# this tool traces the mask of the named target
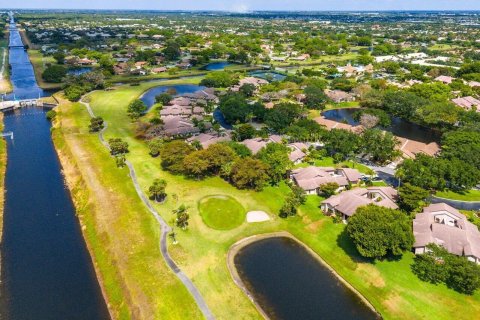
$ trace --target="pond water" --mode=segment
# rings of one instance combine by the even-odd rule
[[[85,243],[70,195],[61,172],[61,167],[51,139],[50,122],[46,120],[45,111],[39,108],[24,108],[5,113],[5,130],[14,132],[14,140],[7,139],[7,169],[5,179],[5,197],[1,254],[1,276],[0,319],[110,319],[109,313],[94,271],[93,264]],[[16,98],[34,98],[48,94],[37,86],[32,67],[24,50],[20,48],[10,48],[10,59],[12,66],[11,78]],[[12,19],[12,24],[10,28],[11,44],[17,45],[20,37]]]
[[[282,81],[287,77],[284,75],[276,72],[268,71],[256,71],[248,73],[250,74],[250,75],[255,77],[264,79],[270,81]]]
[[[378,315],[369,308],[365,304],[358,296],[337,279],[335,275],[310,254],[302,245],[292,239],[284,237],[278,237],[261,240],[248,245],[240,250],[233,260],[242,280],[257,302],[271,319],[294,320],[300,319],[305,320],[353,319],[357,320],[374,319],[379,319]]]
[[[189,93],[194,93],[205,89],[207,87],[197,85],[189,84],[181,84],[179,85],[163,85],[152,88],[145,92],[140,99],[146,104],[148,108],[155,104],[155,97],[160,94],[171,91],[173,96],[177,96]]]
[[[72,68],[68,69],[67,74],[72,75],[79,75],[90,72],[93,70],[93,67],[79,67],[77,68]]]
[[[213,62],[208,64],[204,67],[202,69],[209,71],[219,71],[224,70],[227,66],[231,65],[231,63],[226,61],[220,61],[216,62]]]
[[[427,143],[440,141],[441,135],[440,133],[431,129],[409,122],[399,118],[394,117],[390,127],[385,129],[397,136],[416,141]],[[323,112],[322,114],[325,118],[336,121],[343,122],[353,125],[358,125],[359,123],[353,119],[355,112],[356,112],[362,109],[354,108],[345,108],[341,109],[334,109]]]

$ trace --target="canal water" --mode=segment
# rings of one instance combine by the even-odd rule
[[[391,126],[385,129],[388,131],[399,137],[405,138],[411,140],[422,142],[424,143],[439,142],[441,137],[440,133],[431,129],[394,117],[391,122]],[[354,114],[361,109],[355,108],[343,108],[341,109],[334,109],[323,112],[322,115],[327,119],[328,119],[340,122],[345,122],[351,125],[358,125],[359,123],[354,120]]]
[[[46,119],[44,110],[37,108],[26,108],[6,113],[4,118],[5,130],[14,132],[14,141],[7,140],[8,160],[5,182],[6,193],[1,250],[1,274],[0,319],[109,319],[110,317],[95,274],[91,258],[85,244],[69,191],[65,184],[60,165],[50,135],[50,124]],[[20,48],[10,48],[10,59],[12,67],[11,75],[15,96],[19,98],[34,98],[49,94],[38,87],[26,52]],[[12,46],[21,43],[18,31],[13,24],[10,30]]]
[[[253,297],[271,319],[280,320],[306,320],[353,319],[358,320],[379,319],[378,315],[374,312],[353,292],[337,279],[335,275],[317,260],[301,245],[292,239],[284,237],[278,237],[261,240],[248,245],[239,251],[234,259],[234,263],[242,280]]]

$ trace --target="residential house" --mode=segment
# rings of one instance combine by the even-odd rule
[[[464,256],[471,261],[480,264],[480,233],[477,226],[468,221],[468,219],[456,209],[444,203],[436,203],[424,208],[422,213],[417,214],[413,222],[413,231],[415,239],[414,246],[415,254],[422,254],[429,250],[425,247],[432,243],[443,247],[450,253],[460,256]]]
[[[329,99],[336,103],[345,102],[355,101],[355,97],[352,94],[345,92],[341,90],[330,90],[326,89],[325,92],[325,93]]]
[[[436,81],[443,82],[441,83],[447,84],[451,84],[455,78],[448,76],[442,76],[444,75],[440,76],[434,79]]]
[[[348,220],[348,218],[354,215],[359,207],[365,206],[371,204],[393,209],[399,209],[396,203],[398,196],[397,191],[391,187],[371,187],[367,188],[357,188],[339,193],[321,202],[321,210],[327,214],[333,214],[341,216],[344,221]]]
[[[354,184],[358,183],[361,177],[360,173],[354,169],[337,169],[329,167],[322,167],[308,166],[310,167],[294,169],[291,174],[292,180],[308,194],[319,194],[321,186],[328,183],[337,183],[339,187],[338,191],[342,190],[350,184]]]
[[[466,96],[468,97],[464,97],[453,99],[452,102],[454,103],[458,106],[468,111],[473,109],[477,111],[478,112],[480,112],[480,100],[477,99],[470,96]]]
[[[220,142],[231,141],[231,139],[229,135],[221,136],[215,134],[205,133],[201,133],[201,134],[193,136],[187,139],[187,143],[191,143],[194,141],[198,141],[201,145],[203,149],[207,149],[210,145],[215,144]]]

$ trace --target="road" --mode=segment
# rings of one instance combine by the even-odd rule
[[[183,272],[174,261],[169,254],[167,244],[167,235],[173,230],[160,215],[152,205],[148,198],[143,191],[138,182],[137,176],[133,164],[126,160],[126,164],[129,170],[130,176],[138,195],[149,211],[154,217],[159,225],[161,231],[160,244],[160,251],[168,266],[181,281],[190,293],[206,319],[211,320],[216,319],[210,310],[202,296],[194,284]],[[102,144],[110,151],[110,147],[108,143],[104,138],[103,134],[107,127],[107,123],[104,121],[104,128],[100,131],[99,138]],[[89,103],[82,101],[87,96],[84,96],[80,101],[86,108],[92,119],[95,115]]]

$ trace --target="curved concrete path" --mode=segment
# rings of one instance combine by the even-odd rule
[[[211,320],[215,319],[202,296],[194,284],[182,271],[174,261],[169,254],[167,246],[167,234],[172,231],[172,229],[154,208],[148,198],[143,191],[139,184],[134,167],[127,159],[126,164],[129,170],[130,176],[134,185],[138,195],[142,201],[156,220],[159,225],[161,230],[160,247],[160,251],[168,266],[180,280],[184,285],[193,297],[196,303],[206,319]],[[99,138],[102,144],[110,151],[110,147],[108,143],[104,138],[103,134],[107,127],[107,123],[104,121],[104,128],[99,133]],[[88,94],[81,98],[80,103],[84,105],[92,119],[95,115],[88,102],[83,102],[84,97],[88,96]]]

